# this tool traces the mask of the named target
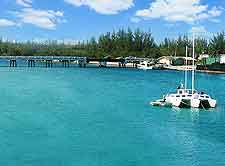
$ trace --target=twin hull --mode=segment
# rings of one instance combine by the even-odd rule
[[[210,99],[203,99],[187,98],[179,98],[173,97],[175,98],[167,97],[166,98],[166,102],[171,104],[173,106],[183,108],[191,108],[189,107],[196,108],[215,108],[216,106],[216,100]]]

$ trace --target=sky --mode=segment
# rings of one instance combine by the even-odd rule
[[[214,34],[225,30],[224,22],[225,20],[225,0],[0,0],[0,37],[4,39],[20,41],[32,40],[39,41],[50,39],[53,40],[59,40],[71,43],[83,40],[87,40],[93,37],[97,37],[101,34],[106,32],[130,27],[132,29],[139,28],[145,31],[151,31],[157,41],[161,41],[165,37],[169,37],[174,38],[178,35],[185,35],[194,32],[206,36],[210,36]]]

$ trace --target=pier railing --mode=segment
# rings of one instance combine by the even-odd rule
[[[0,56],[0,59],[11,60],[72,60],[70,61],[75,60],[73,61],[78,60],[84,60],[87,58],[85,57],[69,56]]]
[[[130,63],[133,64],[133,67],[137,67],[137,64],[143,61],[148,61],[151,59],[145,58],[128,57],[126,58],[93,58],[74,56],[0,56],[0,60],[5,60],[9,61],[9,66],[12,67],[17,67],[17,63],[18,63],[21,61],[27,61],[28,67],[34,67],[36,62],[40,61],[46,63],[46,67],[52,67],[54,62],[54,61],[58,61],[64,65],[62,66],[69,67],[70,63],[72,62],[76,62],[81,67],[86,67],[87,64],[94,61],[100,62],[99,63],[100,68],[102,66],[106,67],[107,66],[107,62],[113,62],[118,64],[118,67],[126,67],[126,64]]]

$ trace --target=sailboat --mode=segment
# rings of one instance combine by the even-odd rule
[[[193,34],[193,52],[192,73],[192,89],[187,89],[187,59],[186,61],[185,80],[185,85],[181,84],[177,89],[176,93],[170,93],[163,97],[163,99],[151,102],[150,104],[154,106],[173,106],[181,108],[205,108],[203,109],[211,108],[215,108],[217,104],[217,101],[214,99],[210,97],[211,96],[203,92],[199,92],[196,90],[195,89],[195,38]],[[186,58],[188,53],[188,48],[186,46]]]

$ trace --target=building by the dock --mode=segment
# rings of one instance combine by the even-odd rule
[[[201,56],[199,59],[199,65],[197,67],[198,70],[203,70],[214,71],[225,72],[225,54],[220,54],[222,55],[214,56]]]
[[[225,54],[222,54],[220,57],[220,62],[221,64],[225,64]]]
[[[211,65],[216,63],[219,64],[225,64],[225,54],[217,55],[219,56],[211,55],[211,56],[207,54],[204,54],[200,55],[198,59],[200,63],[200,64],[205,65]]]
[[[171,66],[169,65],[176,66],[181,66],[186,65],[186,61],[187,63],[187,65],[192,65],[193,61],[193,58],[191,57],[178,57],[168,56],[165,56],[158,58],[158,63],[161,64]],[[195,60],[196,62],[196,59]]]

